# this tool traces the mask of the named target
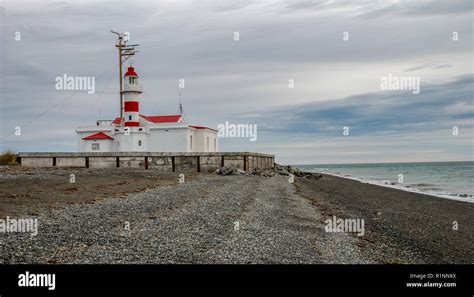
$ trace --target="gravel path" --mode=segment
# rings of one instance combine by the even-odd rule
[[[10,233],[0,234],[0,263],[365,263],[370,262],[362,256],[357,245],[358,238],[342,233],[325,233],[321,213],[308,200],[296,194],[294,185],[289,183],[285,177],[266,178],[251,176],[224,176],[206,175],[199,179],[173,186],[162,186],[122,198],[106,199],[95,204],[69,205],[51,210],[39,216],[39,235],[33,238],[28,234]]]

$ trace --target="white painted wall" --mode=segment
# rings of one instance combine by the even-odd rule
[[[79,151],[82,152],[109,152],[113,151],[113,140],[106,139],[94,140],[82,140],[81,138],[79,146]],[[94,143],[98,143],[99,145],[99,150],[92,150],[92,144]]]
[[[76,131],[78,150],[80,152],[92,152],[91,144],[90,143],[94,140],[83,140],[82,138],[86,137],[92,134],[98,133],[99,132],[103,132],[113,137],[113,126],[83,126],[77,128]],[[100,140],[104,142],[104,144],[100,143],[100,152],[108,152],[113,151],[113,140]],[[98,141],[94,142],[98,144]]]
[[[209,129],[198,129],[190,128],[194,130],[194,132],[196,140],[196,146],[194,150],[192,151],[197,152],[218,152],[218,141],[217,132]],[[214,140],[216,140],[215,142],[216,146],[214,146]],[[208,139],[209,141],[209,147],[208,144]]]
[[[97,126],[83,127],[76,129],[78,140],[78,148],[80,152],[92,152],[91,144],[92,140],[84,141],[82,138],[101,131],[113,137],[115,140],[96,140],[101,142],[100,147],[100,152],[117,152],[138,151],[161,152],[219,152],[217,132],[209,129],[197,129],[190,127],[185,123],[174,123],[172,124],[161,124],[136,127],[128,127],[130,132],[127,136],[121,126],[120,128],[112,127],[106,128]],[[209,137],[209,149],[206,143]],[[137,145],[141,139],[141,146]],[[214,147],[214,139],[216,143],[216,147]],[[191,135],[192,137],[192,147],[191,144]]]
[[[148,143],[148,135],[144,132],[133,132],[131,131],[128,135],[122,132],[118,132],[115,136],[114,151],[121,152],[129,152],[134,151],[138,152],[143,151],[148,151],[147,145]],[[141,140],[141,145],[139,144]]]
[[[148,148],[150,152],[190,152],[188,143],[189,135],[189,131],[185,126],[184,128],[180,128],[158,129],[160,130],[151,129],[150,132],[148,142]]]

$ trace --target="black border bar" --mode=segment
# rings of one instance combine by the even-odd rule
[[[149,288],[236,288],[240,287],[249,288],[391,288],[417,290],[417,288],[407,288],[407,284],[412,282],[455,283],[457,289],[474,289],[474,265],[0,265],[0,295],[4,296],[1,290],[13,289],[17,291],[27,290],[38,291],[48,291],[46,287],[27,288],[18,286],[19,275],[27,271],[31,274],[55,274],[56,291],[75,288],[103,289],[108,288],[116,289]],[[412,275],[425,275],[425,279],[415,279]],[[438,288],[446,292],[452,288]],[[455,278],[445,278],[450,275],[455,275]]]

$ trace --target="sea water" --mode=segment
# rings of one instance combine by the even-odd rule
[[[315,164],[305,165],[294,165],[302,170],[330,174],[347,178],[355,179],[361,181],[384,186],[391,187],[413,192],[418,192],[435,196],[452,199],[470,202],[474,203],[474,161],[464,161],[460,162],[434,162],[412,163],[385,163],[363,164],[329,164],[319,165]]]

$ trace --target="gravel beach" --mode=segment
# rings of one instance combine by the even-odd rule
[[[296,185],[298,193],[312,201],[325,217],[334,215],[339,217],[360,218],[365,220],[365,233],[360,242],[363,254],[371,258],[375,258],[378,263],[421,263],[436,264],[459,263],[474,264],[474,203],[464,202],[404,191],[329,175],[325,175],[319,183],[304,179],[300,179]]]
[[[298,178],[291,184],[285,176],[266,177],[242,175],[222,176],[211,174],[188,174],[184,183],[179,183],[178,173],[167,174],[144,171],[131,172],[114,170],[101,172],[77,170],[76,174],[96,181],[96,190],[79,183],[71,195],[73,203],[67,203],[68,196],[61,197],[57,203],[40,203],[41,196],[35,197],[26,208],[19,208],[17,198],[25,203],[25,197],[13,195],[19,190],[12,186],[12,181],[21,182],[31,178],[31,173],[0,174],[0,195],[3,217],[38,218],[39,230],[37,237],[27,233],[0,233],[0,263],[310,263],[473,263],[473,231],[472,222],[474,209],[472,204],[448,200],[359,183],[355,181],[329,176],[317,180]],[[324,221],[333,215],[343,218],[365,218],[367,231],[364,237],[342,232],[336,233],[326,232]],[[23,191],[29,187],[42,187],[50,202],[55,199],[46,194],[53,193],[58,189],[45,186],[55,176],[62,180],[71,173],[64,171],[40,171],[37,182],[23,183]],[[135,181],[119,191],[111,178],[125,173]],[[454,220],[459,221],[459,230],[453,232],[451,225]],[[102,198],[91,201],[91,191]],[[9,198],[2,197],[8,192]]]

